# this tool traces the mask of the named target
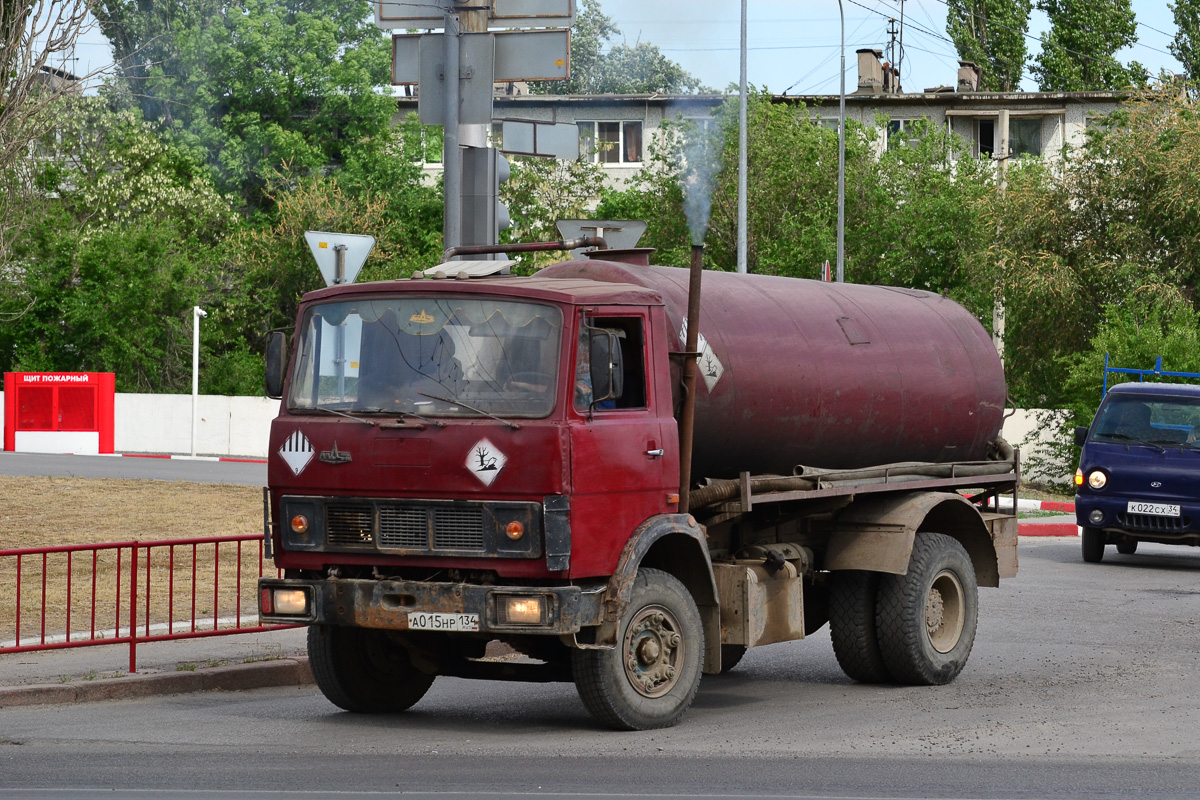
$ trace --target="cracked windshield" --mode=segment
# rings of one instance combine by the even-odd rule
[[[543,417],[553,409],[562,323],[561,311],[553,307],[531,303],[483,299],[429,297],[380,299],[329,303],[310,308],[302,325],[288,405],[294,410],[319,409],[341,412],[475,417],[480,416]]]

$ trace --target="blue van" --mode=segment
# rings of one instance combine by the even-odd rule
[[[1121,554],[1134,554],[1140,541],[1200,546],[1200,386],[1164,383],[1125,383],[1109,388],[1090,427],[1075,428],[1075,443],[1082,447],[1079,468],[1075,476],[1077,524],[1082,528],[1082,560],[1093,563],[1102,561],[1106,545],[1113,544]]]

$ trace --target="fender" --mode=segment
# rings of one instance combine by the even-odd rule
[[[921,529],[950,535],[963,545],[971,559],[980,586],[998,586],[1000,577],[996,550],[987,526],[977,509],[960,494],[949,492],[916,492],[896,496],[878,497],[868,496],[851,504],[833,521],[833,531],[825,556],[824,569],[829,570],[862,570],[895,574],[906,574],[916,532]]]
[[[651,517],[638,526],[624,546],[613,574],[609,579],[604,601],[604,621],[596,632],[595,647],[616,647],[619,621],[629,604],[635,579],[639,568],[645,566],[662,569],[680,580],[691,594],[700,612],[705,634],[705,674],[720,670],[720,614],[717,589],[704,529],[690,514],[668,514]]]

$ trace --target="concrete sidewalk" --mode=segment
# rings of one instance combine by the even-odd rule
[[[0,708],[8,706],[80,702],[216,690],[232,691],[272,686],[307,685],[313,682],[305,653],[306,628],[139,644],[137,648],[137,673],[129,674],[129,645],[103,645],[23,653],[0,654]]]

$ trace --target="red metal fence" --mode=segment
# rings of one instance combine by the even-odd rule
[[[129,672],[136,672],[136,651],[139,643],[264,631],[294,626],[260,625],[257,615],[257,579],[269,569],[272,575],[280,573],[264,559],[261,535],[238,535],[143,542],[125,542],[0,550],[0,654],[100,645],[129,644]]]

